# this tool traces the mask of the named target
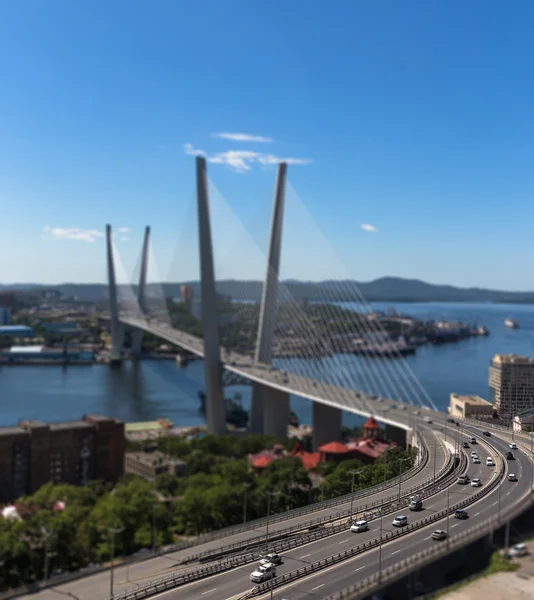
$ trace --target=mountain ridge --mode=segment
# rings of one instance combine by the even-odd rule
[[[393,302],[465,302],[534,303],[534,291],[512,291],[488,289],[477,287],[466,288],[443,284],[431,284],[418,279],[408,279],[390,276],[386,276],[367,282],[359,282],[352,280],[327,280],[316,282],[289,279],[281,282],[289,294],[296,298],[304,297],[314,301],[348,301],[361,295],[368,302],[388,301]],[[75,296],[82,301],[98,301],[107,298],[107,283],[67,283],[54,285],[36,284],[0,284],[0,290],[25,291],[35,289],[45,289],[56,290],[67,296]],[[219,293],[242,299],[261,300],[262,282],[230,279],[218,281],[216,286]],[[153,291],[162,286],[164,295],[174,297],[179,296],[180,285],[190,285],[197,296],[200,292],[200,284],[197,280],[183,282],[164,282],[160,284],[151,283],[147,284],[147,292]]]

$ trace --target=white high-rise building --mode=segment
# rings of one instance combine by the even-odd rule
[[[508,418],[534,411],[534,358],[521,357],[514,354],[504,355],[497,354],[491,361],[489,371],[490,400],[500,418]]]

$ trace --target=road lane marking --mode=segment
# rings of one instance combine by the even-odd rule
[[[299,558],[303,559],[307,557],[311,556],[311,553],[309,553],[307,554],[302,556]]]
[[[364,568],[365,568],[365,566],[361,566],[357,568],[357,570],[356,568],[354,572],[356,572]]]
[[[391,555],[393,555],[401,551],[399,550],[401,549],[397,550],[391,553]]]
[[[202,595],[205,595],[210,593],[216,591],[217,588],[213,588],[213,589],[203,592]]]
[[[494,506],[498,504],[498,501],[497,501],[493,503],[493,507]]]
[[[326,584],[323,584],[325,583],[321,584],[313,588],[312,587],[312,591],[314,591],[324,586]]]
[[[349,539],[348,539],[338,542],[338,546],[340,544],[347,543],[347,542],[352,540]]]
[[[481,514],[480,512],[479,512],[474,515],[475,516],[477,516]]]

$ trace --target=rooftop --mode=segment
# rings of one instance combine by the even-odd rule
[[[534,364],[534,358],[523,356],[519,356],[515,354],[496,354],[492,360],[492,364],[498,365],[503,364]]]
[[[329,454],[345,454],[349,451],[346,446],[340,442],[334,441],[320,446],[318,450],[321,452]]]
[[[39,353],[43,351],[44,347],[43,345],[33,345],[31,346],[12,346],[9,350],[9,352],[14,353]]]
[[[19,330],[29,331],[33,331],[32,327],[23,325],[4,325],[0,326],[0,333],[2,332],[21,331]]]
[[[6,436],[20,434],[24,434],[26,433],[24,429],[18,426],[2,426],[4,427],[0,427],[0,436]]]
[[[471,404],[482,405],[491,405],[491,403],[477,395],[459,395],[455,393],[451,393],[451,400],[454,399],[454,400]]]

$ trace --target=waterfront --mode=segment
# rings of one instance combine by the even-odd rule
[[[97,412],[130,421],[152,420],[158,417],[168,417],[178,426],[187,426],[201,423],[197,393],[203,386],[203,364],[197,360],[183,370],[172,361],[144,361],[139,364],[127,364],[116,370],[104,365],[57,367],[43,366],[0,367],[0,425],[15,424],[21,417],[54,421],[79,418],[84,413]],[[488,362],[495,353],[513,353],[534,356],[534,305],[420,303],[372,303],[376,310],[386,310],[391,307],[416,318],[477,323],[488,327],[491,335],[438,346],[427,345],[418,349],[417,355],[406,357],[399,365],[408,364],[439,408],[447,407],[450,392],[488,396]],[[292,398],[292,406],[303,424],[311,422],[311,403],[305,399]],[[347,367],[365,364],[359,357],[345,356],[341,359]],[[520,329],[514,330],[504,327],[506,317],[519,320]],[[353,415],[343,419],[346,424],[357,424],[360,420]],[[249,388],[240,388],[246,407]]]

